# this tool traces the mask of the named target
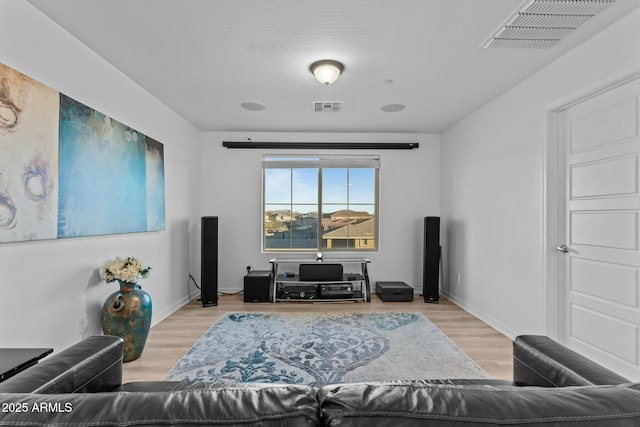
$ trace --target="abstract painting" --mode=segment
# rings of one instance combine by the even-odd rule
[[[4,242],[163,230],[165,225],[164,172],[164,155],[163,144],[83,104],[53,90],[0,63],[0,242]]]
[[[4,242],[56,238],[58,157],[58,115],[59,93],[0,63],[0,242]]]

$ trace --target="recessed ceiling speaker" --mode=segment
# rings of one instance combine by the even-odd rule
[[[380,108],[384,112],[398,112],[403,110],[407,107],[403,104],[387,104]]]
[[[423,295],[425,303],[439,303],[439,274],[441,254],[440,237],[440,217],[424,217],[424,251],[423,256],[424,260],[423,265]]]
[[[218,216],[203,216],[201,219],[201,300],[203,307],[214,306],[218,305]]]
[[[264,104],[257,102],[243,102],[241,105],[244,109],[252,111],[260,111],[266,109],[266,107]]]

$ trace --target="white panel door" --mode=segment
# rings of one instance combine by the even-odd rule
[[[636,80],[579,103],[561,112],[559,118],[560,164],[562,185],[560,211],[564,218],[560,220],[559,270],[560,274],[559,335],[563,343],[631,379],[640,380],[640,142],[640,81]]]

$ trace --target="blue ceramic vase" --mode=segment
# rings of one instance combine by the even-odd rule
[[[123,362],[129,362],[139,358],[144,348],[150,328],[152,312],[152,302],[150,296],[138,284],[119,281],[120,289],[109,296],[104,303],[102,311],[102,327],[104,335],[115,335],[124,339],[124,351]]]

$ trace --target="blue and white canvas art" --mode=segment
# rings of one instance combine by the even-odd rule
[[[89,107],[51,89],[0,63],[0,242],[6,242],[161,230],[165,228],[164,166],[163,144]]]

